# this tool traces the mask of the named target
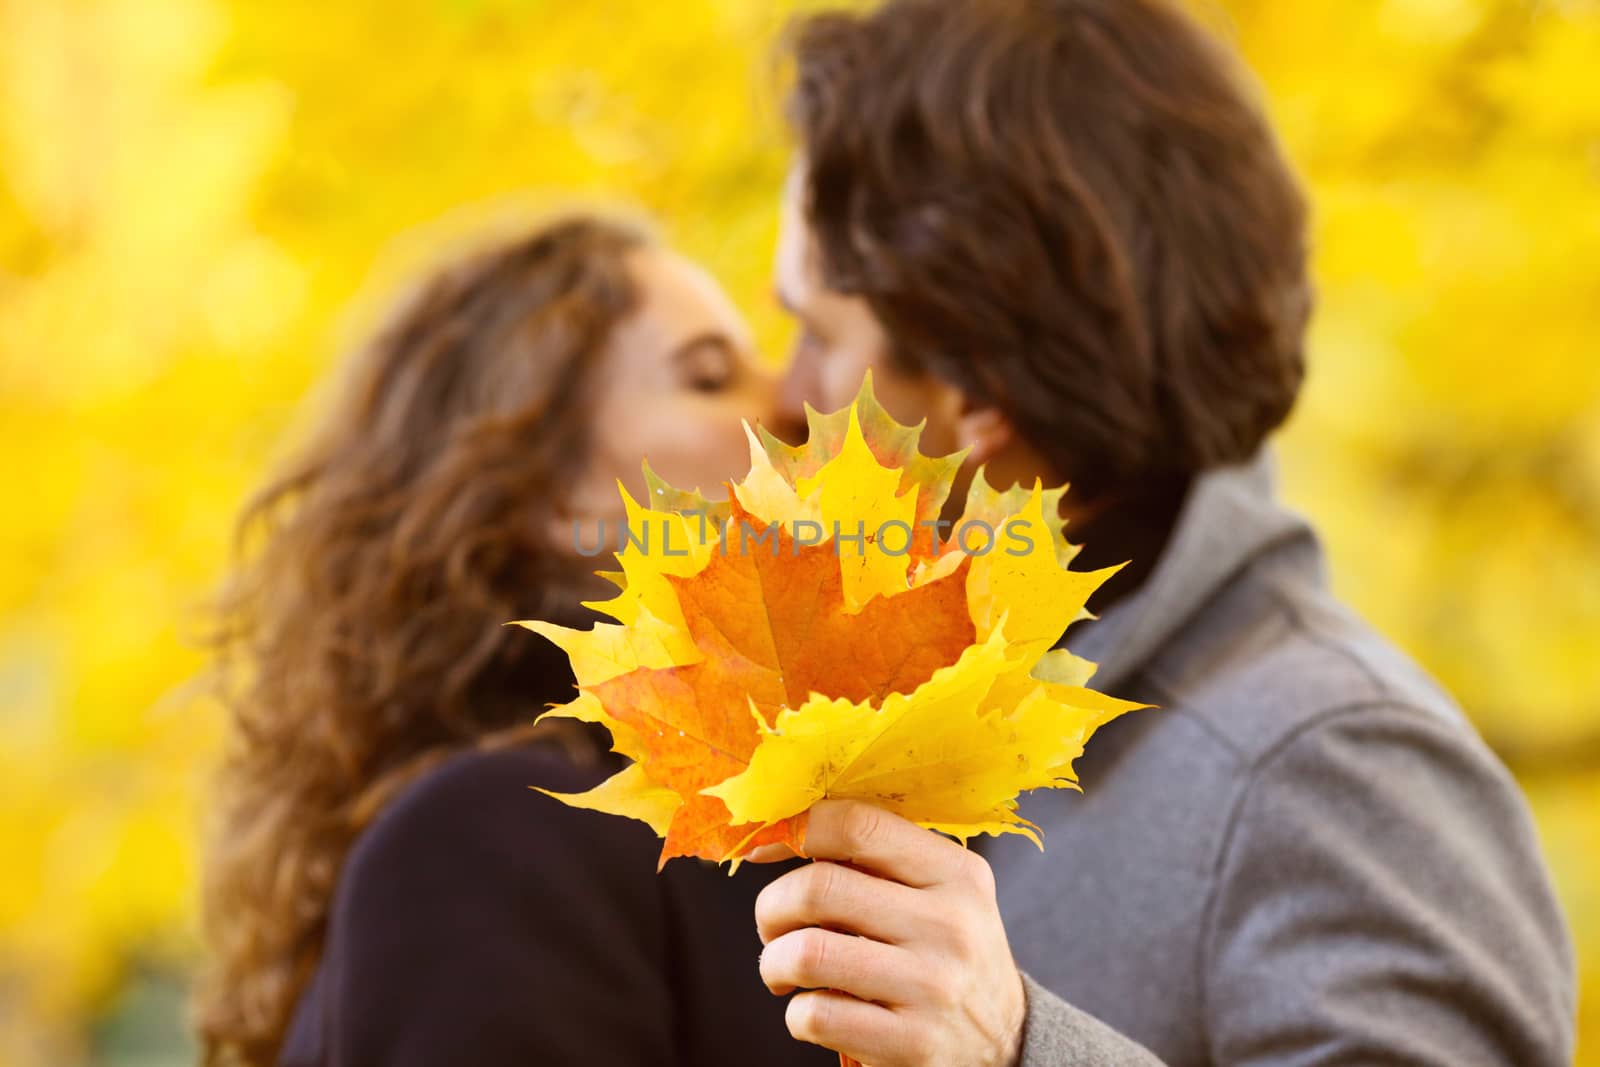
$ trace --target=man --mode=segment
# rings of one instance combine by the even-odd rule
[[[1073,482],[1070,538],[1088,545],[1078,567],[1134,559],[1092,606],[1101,616],[1066,635],[1073,650],[1099,662],[1098,689],[1159,705],[1102,729],[1080,763],[1083,797],[1024,797],[1022,814],[1043,827],[1045,852],[1018,838],[980,839],[973,852],[868,805],[826,802],[814,812],[805,847],[823,860],[783,874],[757,898],[763,977],[775,993],[800,989],[787,1008],[791,1033],[873,1064],[1568,1064],[1575,992],[1569,945],[1520,793],[1442,690],[1329,595],[1314,532],[1274,502],[1265,440],[1289,413],[1302,379],[1302,339],[1310,305],[1302,199],[1273,139],[1221,50],[1179,11],[1154,0],[891,0],[873,12],[803,19],[792,41],[799,159],[786,194],[777,287],[801,328],[788,394],[831,410],[848,402],[869,367],[882,401],[904,421],[926,417],[925,451],[970,447],[995,482]]]

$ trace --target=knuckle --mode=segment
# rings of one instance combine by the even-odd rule
[[[949,968],[937,967],[929,967],[923,978],[923,993],[925,1001],[943,1010],[958,1008],[962,999],[959,979]]]
[[[945,920],[944,935],[947,945],[954,958],[964,961],[973,959],[977,954],[980,940],[965,916],[954,913]]]
[[[868,804],[853,804],[846,816],[842,829],[842,834],[846,847],[851,854],[859,854],[869,852],[882,837],[884,819],[883,812]]]
[[[810,865],[807,870],[808,877],[802,893],[802,904],[810,914],[821,913],[838,889],[841,869],[836,864],[819,860]]]
[[[964,944],[966,937],[964,914],[956,908],[943,908],[933,913],[930,920],[933,935],[941,945],[954,949]]]
[[[941,1015],[959,1007],[959,999],[943,968],[931,966],[919,969],[910,979],[914,1003]]]
[[[832,954],[829,945],[830,939],[824,931],[812,929],[799,932],[796,956],[796,965],[797,975],[804,984],[809,984],[825,974],[825,969],[831,961]]]
[[[964,854],[968,857],[964,862],[963,874],[967,884],[977,891],[984,899],[993,898],[996,887],[992,868],[982,856],[975,852],[968,851]]]

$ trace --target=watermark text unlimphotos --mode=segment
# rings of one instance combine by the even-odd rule
[[[608,522],[601,518],[592,538],[585,539],[582,519],[573,521],[573,548],[580,557],[596,557],[609,550],[620,554],[631,551],[650,554],[653,550],[666,557],[690,555],[692,538],[701,548],[716,540],[718,553],[744,555],[764,551],[775,557],[782,552],[782,523],[752,524],[748,519],[715,521],[705,511],[685,511],[684,519],[698,519],[698,530],[684,530],[695,523],[678,523],[673,516],[661,516],[636,524],[625,521],[611,524],[615,539],[607,539]],[[787,532],[792,554],[798,556],[801,549],[831,542],[835,556],[850,554],[864,557],[870,550],[891,556],[909,555],[917,534],[911,523],[891,519],[870,530],[862,519],[852,527],[834,520],[829,530],[819,521],[798,518],[788,524]],[[932,550],[936,556],[945,544],[955,543],[966,555],[983,556],[996,549],[1010,556],[1026,556],[1035,549],[1029,519],[1011,518],[998,529],[982,519],[967,519],[958,525],[948,520],[919,520],[914,526],[930,530]]]

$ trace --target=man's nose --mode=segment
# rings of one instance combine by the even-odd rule
[[[779,381],[772,425],[768,429],[778,438],[791,445],[803,444],[809,435],[805,412],[805,403],[814,395],[816,367],[803,354],[795,356]]]

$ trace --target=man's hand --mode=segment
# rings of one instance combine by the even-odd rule
[[[792,870],[768,885],[756,899],[756,922],[764,948],[760,962],[762,978],[775,995],[801,989],[789,1002],[785,1019],[793,1037],[836,1050],[875,1067],[1013,1067],[1018,1060],[1026,998],[998,910],[992,872],[985,859],[950,840],[877,807],[858,802],[827,800],[812,807],[804,847],[815,862]],[[769,846],[752,856],[756,861],[787,857],[787,848]]]

